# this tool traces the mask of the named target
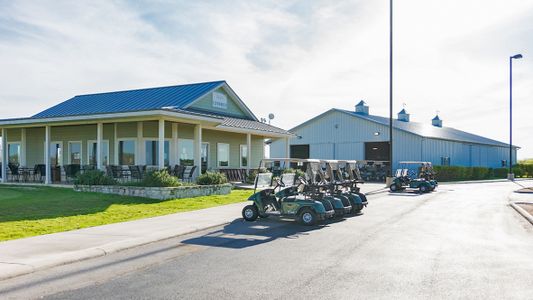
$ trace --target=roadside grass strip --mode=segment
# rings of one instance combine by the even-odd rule
[[[0,186],[0,241],[16,239],[46,234],[73,230],[102,225],[201,209],[246,201],[253,191],[245,190],[233,190],[229,195],[216,195],[190,198],[167,200],[159,200],[136,197],[129,197],[107,194],[78,192],[64,188],[17,186]]]

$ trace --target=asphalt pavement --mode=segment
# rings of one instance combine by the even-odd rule
[[[0,298],[91,299],[246,299],[258,297],[272,299],[300,299],[307,298],[330,299],[532,299],[533,295],[533,226],[508,205],[508,194],[518,187],[508,182],[456,185],[441,185],[437,192],[422,195],[411,193],[394,194],[382,193],[369,197],[369,205],[361,215],[311,228],[298,225],[291,221],[270,219],[249,223],[237,218],[230,224],[72,264],[58,267],[0,282]]]

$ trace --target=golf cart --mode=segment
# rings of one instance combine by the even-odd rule
[[[342,175],[345,180],[345,187],[349,193],[358,195],[361,199],[362,205],[366,207],[368,205],[368,201],[366,195],[360,192],[360,188],[356,184],[363,184],[365,180],[363,180],[358,166],[358,162],[354,160],[339,160],[339,165],[340,171]],[[361,206],[361,211],[363,208]]]
[[[419,177],[424,179],[429,182],[432,186],[432,190],[436,190],[434,189],[438,186],[438,182],[435,178],[435,172],[434,170],[431,162],[424,162],[422,166],[420,168]]]
[[[347,177],[345,173],[346,165],[346,161],[341,162],[336,160],[323,160],[322,163],[325,164],[327,177],[328,182],[330,186],[330,193],[335,196],[343,200],[343,204],[351,206],[350,214],[358,214],[368,202],[364,202],[359,192],[359,188],[356,187],[356,182]],[[357,191],[352,192],[353,185]],[[340,168],[342,164],[343,168]]]
[[[413,161],[401,161],[389,188],[391,192],[403,191],[407,189],[416,190],[421,193],[425,193],[430,192],[436,187],[430,183],[430,181],[420,177],[421,166],[424,166],[425,162]]]
[[[320,221],[330,218],[335,213],[331,205],[326,206],[321,202],[314,199],[303,193],[304,188],[307,183],[304,179],[298,179],[296,185],[294,184],[295,180],[295,174],[284,173],[277,179],[273,179],[273,173],[259,173],[256,177],[254,185],[254,194],[248,198],[253,204],[245,206],[242,211],[243,218],[247,221],[254,221],[259,217],[264,218],[272,216],[297,219],[302,225],[313,225]],[[260,191],[257,188],[265,188]]]

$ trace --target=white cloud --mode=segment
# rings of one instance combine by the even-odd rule
[[[112,2],[108,1],[24,2],[6,2],[0,13],[0,117],[17,117],[30,115],[77,94],[191,82],[226,79],[258,116],[276,113],[275,125],[289,128],[332,107],[351,109],[358,100],[365,99],[371,106],[371,113],[388,115],[388,1],[244,1]],[[532,111],[533,77],[533,41],[529,38],[533,32],[533,5],[519,0],[500,1],[460,0],[448,1],[404,0],[395,2],[395,110],[399,110],[404,101],[414,121],[429,122],[436,110],[440,111],[446,125],[505,141],[508,135],[508,56],[517,52],[524,54],[524,59],[515,62],[515,143],[523,147],[519,155],[533,157],[533,141],[529,134],[533,129],[528,112]]]

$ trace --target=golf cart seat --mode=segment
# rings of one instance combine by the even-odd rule
[[[395,175],[395,177],[402,177],[402,173],[403,169],[397,169]]]

